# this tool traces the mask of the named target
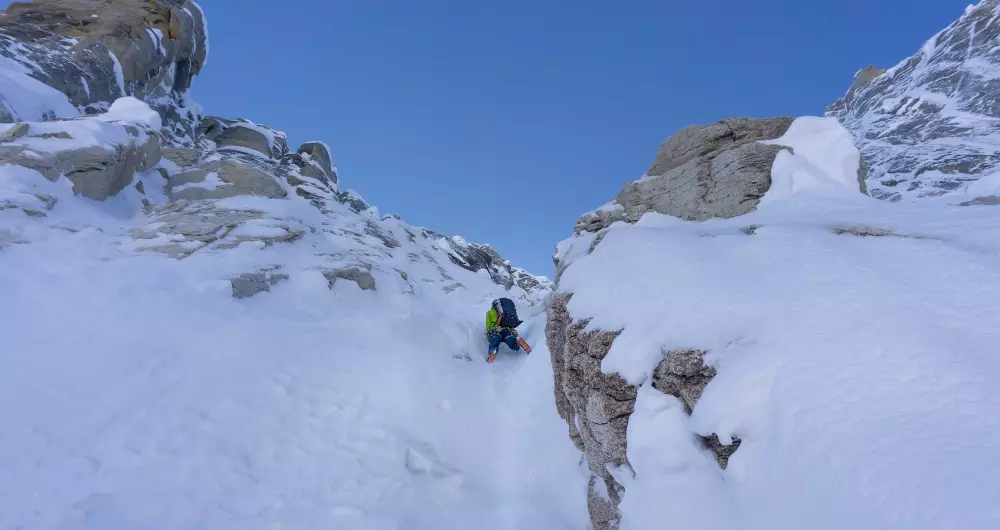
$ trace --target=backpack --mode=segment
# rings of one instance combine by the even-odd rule
[[[515,328],[523,322],[518,318],[515,305],[509,298],[499,298],[492,303],[498,314],[498,324],[502,327]]]

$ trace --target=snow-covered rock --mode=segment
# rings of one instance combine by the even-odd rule
[[[735,217],[719,213],[701,223],[650,211],[636,219],[621,215],[627,205],[607,205],[595,211],[613,221],[605,226],[592,222],[556,247],[557,285],[548,303],[547,341],[553,367],[556,406],[591,473],[586,502],[594,529],[655,529],[665,525],[713,529],[990,528],[1000,522],[1000,512],[987,499],[1000,495],[1000,487],[988,478],[1000,471],[997,462],[982,458],[1000,443],[1000,424],[986,411],[1000,403],[1000,362],[994,344],[1000,339],[989,308],[1000,292],[1000,270],[994,257],[1000,249],[1000,223],[988,208],[967,208],[936,202],[897,204],[867,198],[858,182],[863,169],[858,149],[834,118],[797,117],[778,138],[757,142],[779,148],[757,208]]]
[[[874,197],[894,201],[947,194],[959,201],[965,200],[965,189],[979,178],[995,172],[1000,161],[1000,44],[1000,1],[982,0],[976,5],[970,6],[960,18],[926,42],[918,52],[887,71],[870,68],[859,71],[857,80],[846,96],[827,109],[827,115],[838,118],[854,135],[868,165],[868,185]]]
[[[127,96],[114,102],[107,113],[94,116],[43,122],[8,124],[5,141],[0,142],[0,163],[18,165],[36,170],[53,182],[63,176],[71,182],[75,193],[94,200],[101,200],[118,193],[132,182],[135,173],[149,170],[159,163],[161,158],[160,131],[161,124],[159,115],[143,102]]]
[[[72,0],[37,0],[10,4],[0,19],[0,82],[0,121],[31,121],[105,111],[119,97],[132,96],[145,101],[162,115],[165,127],[162,133],[166,144],[192,143],[200,109],[186,96],[192,80],[206,63],[209,46],[203,13],[195,2],[188,0],[111,0],[104,2],[88,2]]]
[[[585,484],[572,443],[560,435],[542,329],[550,282],[511,264],[490,247],[415,227],[366,203],[355,191],[342,190],[329,147],[314,141],[290,151],[283,133],[247,120],[205,119],[162,103],[161,95],[185,103],[187,83],[204,61],[203,26],[201,12],[193,3],[170,0],[62,1],[14,4],[0,32],[9,53],[35,53],[0,63],[0,92],[10,123],[0,125],[0,330],[4,344],[0,367],[0,528],[474,528],[582,527]],[[515,300],[524,323],[518,330],[537,349],[530,357],[504,351],[488,366],[482,320],[491,300],[501,295]],[[48,49],[52,61],[36,60]],[[491,446],[504,448],[490,459]]]

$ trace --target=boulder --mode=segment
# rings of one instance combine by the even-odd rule
[[[245,273],[230,279],[233,298],[239,299],[251,297],[261,292],[269,292],[272,286],[289,278],[289,274],[278,273],[274,272],[281,267],[276,265],[275,267],[265,268],[252,273]]]
[[[754,210],[761,197],[770,188],[772,164],[782,146],[759,144],[758,140],[770,140],[782,136],[794,119],[789,117],[764,119],[740,118],[726,119],[711,125],[685,127],[669,138],[660,148],[645,177],[624,187],[614,201],[621,209],[610,208],[581,217],[577,223],[577,230],[599,230],[620,219],[635,222],[646,212],[656,212],[696,221],[714,218],[731,218]]]
[[[326,270],[323,271],[323,275],[327,279],[329,288],[332,289],[337,280],[341,279],[354,282],[363,290],[376,290],[376,284],[374,278],[367,269],[359,267],[351,267],[342,269]]]
[[[218,149],[230,148],[245,149],[254,151],[266,157],[277,159],[288,153],[286,136],[282,133],[244,119],[229,120],[216,117],[206,117],[201,122],[198,129],[198,139],[212,141]]]
[[[328,146],[322,142],[315,141],[302,144],[297,151],[298,154],[308,156],[308,160],[315,163],[321,171],[320,175],[313,174],[313,172],[303,167],[303,174],[322,180],[328,180],[334,184],[337,184],[338,180],[336,172],[332,164],[332,158]]]
[[[679,398],[685,405],[690,413],[701,396],[708,383],[716,374],[715,369],[704,364],[704,357],[705,351],[693,349],[681,349],[664,352],[664,357],[655,370],[653,378],[653,387],[662,392]]]
[[[781,136],[789,129],[794,117],[778,117],[765,119],[747,118],[727,118],[710,125],[693,125],[682,128],[664,142],[659,149],[653,162],[645,174],[653,178],[660,176],[693,160],[704,158],[711,159],[728,150],[742,145],[760,140],[771,140]]]
[[[352,190],[348,190],[338,193],[338,200],[342,203],[347,205],[354,212],[358,213],[369,209],[369,205],[355,192]]]

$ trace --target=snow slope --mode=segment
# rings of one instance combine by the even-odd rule
[[[293,242],[266,245],[249,242],[230,249],[200,250],[180,260],[138,249],[129,232],[149,225],[133,188],[102,203],[74,197],[65,178],[52,183],[29,169],[0,167],[0,188],[13,198],[50,197],[56,205],[39,217],[14,207],[0,210],[0,293],[0,335],[5,339],[0,372],[0,528],[394,528],[581,528],[584,518],[578,454],[563,434],[552,402],[551,371],[544,345],[541,306],[520,290],[524,335],[538,349],[530,356],[502,357],[494,366],[483,363],[482,319],[491,298],[507,293],[484,272],[476,273],[454,264],[432,238],[407,239],[405,230],[420,232],[391,217],[382,221],[339,204],[324,216],[306,200],[235,197],[215,204],[270,212],[266,219],[242,225],[243,232],[271,238],[267,219],[323,227]],[[289,277],[252,297],[236,300],[230,277],[274,265]],[[363,290],[354,282],[323,276],[332,262],[357,263],[363,259],[370,263],[376,290]],[[399,238],[399,247],[384,251],[380,241],[357,236],[370,221]],[[156,171],[141,176],[152,190]]]
[[[808,182],[778,187],[756,212],[732,219],[690,222],[651,212],[632,225],[619,221],[605,230],[595,246],[594,234],[582,233],[561,244],[559,258],[568,263],[558,283],[558,291],[574,293],[567,306],[574,320],[591,319],[587,329],[622,330],[601,365],[605,373],[617,373],[640,388],[626,433],[628,465],[612,472],[625,491],[620,507],[622,530],[679,527],[710,529],[991,529],[999,526],[1000,422],[994,411],[1000,406],[1000,316],[995,309],[1000,295],[1000,220],[989,207],[955,207],[933,202],[895,204],[847,193],[858,166],[854,146],[830,144],[830,127],[813,127],[813,142],[800,134],[794,155],[775,159],[774,178]],[[707,351],[705,361],[717,371],[689,417],[681,400],[652,388],[653,373],[666,351],[691,348]],[[742,441],[723,471],[699,437],[715,433],[726,446],[737,437]],[[820,118],[798,119],[795,125],[822,124]]]

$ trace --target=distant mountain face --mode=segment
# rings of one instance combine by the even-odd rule
[[[827,115],[835,117],[854,135],[868,168],[868,187],[873,197],[893,201],[952,194],[973,198],[965,192],[970,184],[994,172],[1000,163],[1000,8],[1000,0],[984,0],[977,5],[970,6],[960,18],[926,42],[917,53],[885,72],[870,66],[858,72],[854,85],[845,96],[827,109]]]

